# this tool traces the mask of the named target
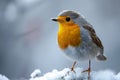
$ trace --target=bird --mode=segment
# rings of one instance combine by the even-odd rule
[[[91,64],[91,59],[94,59],[95,58],[100,61],[104,61],[108,58],[103,54],[104,52],[104,47],[100,39],[97,35],[95,30],[91,24],[85,19],[85,17],[78,12],[73,10],[64,10],[58,14],[57,18],[52,18],[51,17],[52,21],[58,22],[58,26],[59,26],[57,35],[59,36],[57,38],[59,47],[68,58],[74,61],[74,62],[71,68],[71,71],[74,71],[74,67],[77,61],[81,61],[88,60],[89,62],[89,64],[88,69],[83,71],[84,72],[88,72],[88,79],[90,78]]]

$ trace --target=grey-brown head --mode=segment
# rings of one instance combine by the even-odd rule
[[[85,16],[82,16],[79,12],[71,10],[64,10],[57,15],[59,16],[67,16],[71,19],[76,23],[82,26],[85,25],[90,25],[89,22],[86,21],[84,17]],[[58,21],[58,20],[54,18],[55,19],[51,19],[54,21]]]

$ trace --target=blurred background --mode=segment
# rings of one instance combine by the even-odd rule
[[[57,44],[57,36],[58,24],[54,22],[51,21],[50,18],[55,17],[63,10],[74,10],[78,11],[86,17],[89,22],[93,25],[98,35],[102,41],[105,48],[105,52],[104,52],[108,59],[107,61],[103,62],[99,62],[95,60],[92,61],[92,70],[99,70],[110,69],[114,71],[119,72],[120,70],[120,21],[120,0],[0,0],[0,74],[4,74],[5,75],[11,79],[25,78],[29,78],[31,73],[36,69],[41,69],[42,73],[43,74],[54,69],[62,70],[62,69],[66,67],[72,67],[70,66],[74,63],[63,56],[63,53],[59,48]],[[82,62],[78,62],[77,66],[85,68],[89,67],[88,66],[88,61],[84,61],[84,62],[80,61]]]

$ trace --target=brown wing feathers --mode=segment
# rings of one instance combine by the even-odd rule
[[[90,37],[91,35],[92,40],[96,45],[102,49],[104,48],[100,40],[97,36],[94,29],[92,27],[88,26],[82,26],[90,32]]]

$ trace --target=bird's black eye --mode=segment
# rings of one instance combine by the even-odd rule
[[[70,17],[66,17],[66,21],[69,22],[70,21]]]

